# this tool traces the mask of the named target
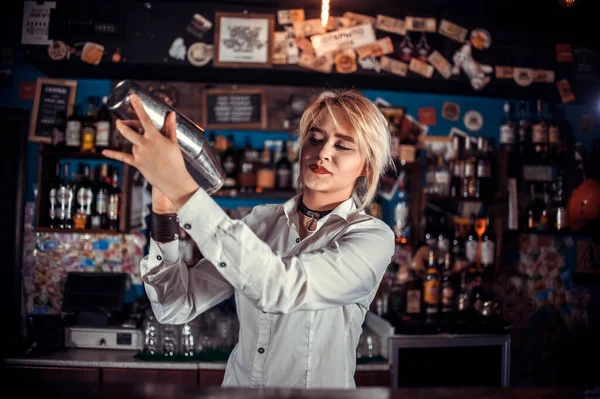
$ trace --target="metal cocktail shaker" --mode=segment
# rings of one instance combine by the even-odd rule
[[[161,99],[155,96],[131,80],[123,80],[117,84],[108,97],[106,105],[120,120],[137,120],[138,118],[130,102],[130,95],[134,94],[138,95],[146,112],[158,130],[162,130],[168,113],[172,111],[176,112],[176,133],[178,143],[182,151],[187,169],[195,180],[207,193],[212,194],[221,188],[224,184],[225,174],[220,163],[216,157],[203,134],[204,130]]]

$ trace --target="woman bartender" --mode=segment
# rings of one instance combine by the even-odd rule
[[[142,278],[155,315],[161,323],[184,324],[234,294],[240,323],[239,340],[228,359],[223,386],[327,388],[355,388],[356,350],[362,330],[361,326],[394,251],[394,234],[384,222],[365,213],[364,209],[374,198],[380,176],[391,165],[390,136],[387,121],[375,105],[356,91],[344,91],[323,95],[307,108],[301,119],[299,129],[300,157],[299,193],[283,204],[257,206],[242,220],[232,220],[193,179],[187,170],[176,137],[175,113],[168,115],[162,135],[153,125],[136,96],[130,99],[144,130],[140,135],[125,122],[117,120],[117,128],[133,145],[131,154],[105,150],[104,156],[128,163],[138,169],[152,186],[152,228],[149,254],[141,261]],[[188,269],[181,259],[178,248],[179,225],[193,238],[205,259]]]

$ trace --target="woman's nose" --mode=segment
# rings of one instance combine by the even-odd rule
[[[328,143],[324,143],[320,148],[317,154],[318,159],[325,160],[323,159],[329,160],[331,159],[331,155],[332,147]]]

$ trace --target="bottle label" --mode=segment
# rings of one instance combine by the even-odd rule
[[[500,127],[500,143],[503,144],[514,144],[515,140],[515,130],[513,125],[508,123],[506,124],[502,124]]]
[[[84,151],[90,151],[94,149],[95,147],[95,129],[92,127],[84,127],[81,133],[81,150]]]
[[[400,160],[402,160],[408,163],[414,163],[415,161],[415,156],[416,150],[414,145],[410,145],[403,144],[399,145],[399,156]]]
[[[424,302],[430,305],[437,305],[440,301],[440,284],[438,280],[432,280],[424,282]]]
[[[452,305],[454,293],[454,289],[452,288],[451,284],[445,284],[442,289],[442,305],[445,307],[451,307]]]
[[[79,146],[80,144],[81,126],[81,122],[73,120],[67,122],[66,129],[66,146]]]
[[[549,131],[549,141],[550,143],[559,145],[560,143],[560,131],[558,126],[550,126]]]
[[[543,123],[538,123],[540,124],[536,124],[533,126],[532,135],[532,139],[533,143],[545,144],[548,138],[548,133],[547,126]]]
[[[487,264],[494,264],[495,262],[495,243],[492,241],[487,240],[482,242],[481,261],[482,263]]]
[[[98,121],[96,129],[96,146],[101,147],[108,147],[109,145],[110,122],[106,121]]]
[[[450,247],[450,244],[448,239],[446,238],[438,238],[438,249],[441,253],[445,253],[449,251]]]
[[[96,212],[99,214],[105,214],[107,211],[107,200],[108,198],[107,193],[101,190],[97,193],[96,200]]]
[[[235,163],[231,157],[227,157],[224,161],[223,164],[223,168],[227,174],[231,174],[234,172],[235,164]]]
[[[416,314],[421,313],[421,290],[407,290],[407,298],[406,311],[407,313]]]
[[[118,208],[119,204],[119,200],[117,195],[112,195],[109,197],[108,208],[108,212],[111,217],[113,220],[118,216],[119,212]]]
[[[398,226],[405,226],[408,224],[409,210],[409,209],[406,203],[402,202],[396,205],[395,210],[395,224]]]
[[[277,170],[278,182],[278,188],[282,189],[286,189],[290,187],[290,183],[291,171],[288,169],[280,168],[282,169]]]
[[[475,175],[475,167],[474,163],[470,162],[466,162],[465,164],[465,168],[464,172],[465,177],[470,177]]]
[[[480,177],[491,177],[491,166],[489,162],[484,161],[480,161],[478,164],[477,169],[477,176]]]
[[[58,202],[62,206],[64,206],[71,202],[73,198],[73,191],[67,187],[62,185],[59,189],[56,197]]]
[[[468,261],[472,263],[478,262],[477,261],[477,253],[478,245],[477,241],[473,240],[470,240],[465,243],[465,255]]]
[[[90,213],[93,196],[92,190],[89,188],[80,188],[77,193],[77,201],[81,208],[86,210],[87,213]]]
[[[57,190],[54,188],[50,190],[49,195],[50,206],[49,209],[49,216],[51,219],[55,219],[57,215],[56,207],[57,199]]]
[[[93,229],[98,229],[102,228],[100,215],[96,214],[91,217],[90,223],[90,227]]]

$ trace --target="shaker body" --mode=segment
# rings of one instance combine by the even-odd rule
[[[176,115],[176,134],[178,143],[182,151],[187,169],[195,180],[207,193],[211,194],[219,190],[224,184],[225,173],[203,134],[203,129],[165,102],[152,94],[136,83],[130,80],[123,80],[117,84],[108,97],[107,102],[107,108],[121,120],[138,120],[137,115],[130,103],[130,95],[134,94],[138,95],[145,110],[155,127],[160,131],[162,130],[168,113],[174,111]]]

